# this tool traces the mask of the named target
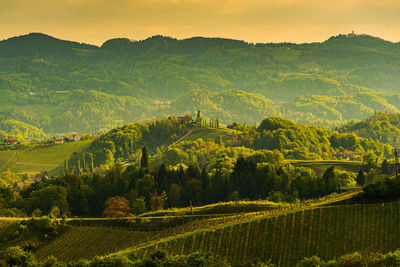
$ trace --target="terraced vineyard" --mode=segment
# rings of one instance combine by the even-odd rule
[[[265,215],[227,224],[163,239],[159,241],[144,244],[125,253],[134,253],[142,257],[160,248],[165,250],[172,254],[188,253],[194,250],[209,251],[220,255],[235,264],[257,258],[266,261],[270,260],[278,266],[292,266],[304,257],[316,255],[323,259],[330,259],[351,252],[369,250],[383,252],[388,252],[400,247],[400,230],[398,226],[400,222],[400,202],[394,202],[383,204],[369,204],[311,208],[293,212],[288,212],[277,216]]]
[[[148,235],[154,235],[157,233],[151,233],[132,231],[120,229],[117,230],[108,228],[92,227],[73,227],[73,228],[58,238],[38,250],[35,254],[39,259],[43,259],[48,256],[52,255],[63,261],[74,261],[82,259],[89,259],[97,256],[104,255],[119,251],[136,245],[145,239],[151,237]]]
[[[8,169],[11,169],[15,164],[17,160],[16,157],[18,152],[10,150],[6,150],[4,151],[0,151],[0,172],[5,171]]]
[[[17,221],[19,219],[7,218],[0,218],[0,235],[9,227]]]

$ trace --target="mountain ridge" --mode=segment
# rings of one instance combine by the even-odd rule
[[[399,46],[400,48],[400,42],[394,42],[386,40],[382,38],[367,34],[343,34],[333,35],[324,41],[316,42],[311,41],[311,42],[296,43],[281,41],[283,42],[260,42],[254,43],[243,40],[230,38],[196,36],[185,38],[176,38],[171,36],[159,35],[154,35],[141,40],[135,40],[124,37],[116,37],[105,40],[101,45],[97,45],[76,41],[58,38],[48,34],[39,32],[32,32],[30,33],[11,37],[0,40],[0,47],[8,42],[14,42],[21,40],[50,40],[54,42],[62,42],[77,45],[81,45],[87,48],[89,47],[94,48],[103,48],[108,42],[119,41],[123,41],[131,45],[145,43],[150,43],[156,41],[166,41],[178,43],[189,43],[199,41],[220,42],[241,44],[241,46],[263,46],[268,45],[297,46],[324,44],[353,41],[356,40],[364,42],[371,42]]]

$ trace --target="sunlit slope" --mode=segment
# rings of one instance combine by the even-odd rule
[[[197,250],[213,252],[222,256],[232,263],[240,263],[257,258],[266,261],[270,261],[280,266],[292,266],[304,257],[316,255],[323,259],[328,259],[354,251],[367,250],[385,252],[394,250],[400,247],[400,230],[398,226],[400,219],[400,202],[393,202],[384,204],[370,204],[312,208],[294,212],[290,212],[275,216],[258,217],[211,228],[177,236],[150,243],[139,248],[134,248],[123,253],[134,253],[141,257],[148,254],[157,249],[164,249],[172,254],[188,253]]]
[[[90,259],[96,256],[106,255],[120,250],[137,245],[145,239],[157,233],[152,233],[132,231],[121,229],[117,229],[94,227],[75,227],[70,230],[52,242],[39,249],[35,254],[40,260],[52,255],[65,262],[76,261],[82,259]]]
[[[85,149],[90,145],[91,141],[72,142],[58,145],[31,145],[25,148],[9,151],[0,151],[0,172],[9,169],[15,173],[24,174],[24,173],[33,174],[46,171],[53,175],[57,175],[60,167],[64,165],[64,160],[69,158],[73,152],[79,152]]]

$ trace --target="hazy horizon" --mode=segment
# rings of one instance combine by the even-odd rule
[[[250,44],[252,43],[256,44],[257,43],[291,43],[298,44],[317,43],[321,43],[327,40],[331,37],[340,35],[340,34],[344,35],[348,35],[353,32],[345,33],[337,33],[339,34],[329,36],[325,39],[319,41],[297,42],[291,42],[283,40],[282,41],[260,42],[253,42],[246,40],[234,38],[215,36],[194,36],[196,35],[180,38],[173,36],[157,34],[146,37],[142,39],[135,39],[123,36],[117,36],[101,41],[98,43],[91,43],[80,41],[82,40],[68,39],[64,38],[44,32],[28,32],[30,33],[25,33],[12,36],[2,39],[0,41],[5,41],[12,38],[24,36],[31,34],[41,34],[45,35],[61,40],[66,41],[70,41],[89,45],[100,46],[105,42],[112,39],[122,38],[126,38],[132,41],[142,41],[151,38],[155,36],[161,36],[165,37],[179,40],[183,40],[193,38],[217,38],[226,39],[230,40],[243,41]],[[382,39],[383,40],[395,43],[400,43],[400,42],[394,42],[390,40],[385,39],[381,37],[366,33],[358,33],[354,32],[355,35],[366,35]]]
[[[252,43],[288,42],[301,43],[320,42],[341,33],[349,33],[354,30],[356,34],[367,34],[394,42],[400,42],[400,1],[386,0],[377,2],[370,0],[361,1],[357,0],[320,1],[312,0],[284,0],[280,1],[266,0],[223,0],[219,1],[203,0],[63,0],[56,1],[44,0],[32,2],[21,0],[0,0],[0,40],[33,32],[41,32],[65,40],[71,40],[98,45],[109,39],[121,37],[137,40],[141,40],[156,35],[170,36],[179,39],[189,38],[194,36],[227,38],[241,40]]]

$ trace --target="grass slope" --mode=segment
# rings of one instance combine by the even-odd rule
[[[361,161],[339,160],[287,160],[285,161],[295,166],[312,168],[325,170],[330,167],[334,167],[340,169],[353,172],[358,172],[362,166],[362,162]]]
[[[16,156],[17,156],[17,152],[16,151],[6,150],[4,151],[0,151],[0,172],[5,171],[8,169],[11,169],[12,165],[13,167],[17,161]]]
[[[241,132],[239,131],[226,128],[221,128],[217,130],[210,128],[193,128],[190,133],[176,143],[178,143],[184,141],[194,141],[198,139],[202,139],[206,141],[210,139],[214,141],[214,142],[218,142],[221,137],[223,141],[227,139],[234,134],[238,134]]]
[[[34,174],[46,171],[51,175],[58,174],[59,168],[64,164],[64,160],[70,157],[73,152],[79,152],[84,150],[90,145],[91,141],[89,139],[88,141],[72,142],[59,145],[33,145],[14,151],[0,151],[0,170],[5,170],[9,169],[18,174],[22,174],[26,173],[30,174]]]
[[[388,252],[400,247],[400,229],[397,227],[400,221],[400,202],[381,204],[372,204],[309,208],[292,212],[283,213],[277,216],[260,216],[210,228],[163,239],[120,253],[134,253],[140,257],[147,255],[157,249],[164,249],[173,254],[189,253],[194,250],[208,251],[216,253],[236,264],[257,258],[266,261],[270,261],[280,266],[292,266],[297,262],[305,257],[316,255],[323,259],[328,259],[348,253],[367,250],[383,252]]]

